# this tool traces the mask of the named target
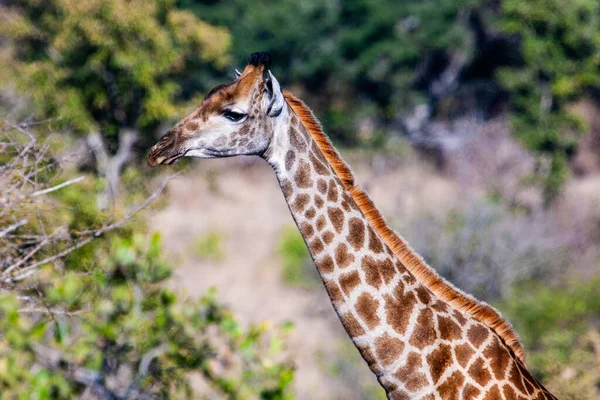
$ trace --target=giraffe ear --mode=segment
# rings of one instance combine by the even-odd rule
[[[285,102],[283,94],[280,86],[276,78],[272,74],[269,69],[265,75],[266,90],[269,97],[269,102],[267,110],[267,115],[270,117],[275,117],[279,116],[283,108]]]

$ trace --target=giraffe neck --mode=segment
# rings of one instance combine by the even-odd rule
[[[489,327],[437,297],[409,272],[373,228],[306,128],[291,108],[287,107],[270,146],[263,156],[274,169],[289,208],[310,252],[337,314],[352,340],[390,398],[424,398],[439,399],[442,394],[458,390],[465,395],[471,393],[475,399],[489,392],[506,390],[496,382],[509,379],[511,374],[521,376],[527,373],[518,359]],[[520,385],[515,389],[527,399],[529,392]],[[500,357],[494,364],[488,360]],[[532,387],[537,383],[531,377]]]

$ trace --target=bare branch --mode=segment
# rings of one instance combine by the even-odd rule
[[[0,231],[0,238],[4,237],[5,236],[9,233],[17,229],[22,226],[26,225],[29,221],[27,219],[23,219],[1,230]]]
[[[36,197],[45,194],[50,193],[70,185],[76,183],[81,182],[85,178],[84,176],[80,176],[80,177],[72,179],[63,183],[43,190],[32,193],[29,197]]]

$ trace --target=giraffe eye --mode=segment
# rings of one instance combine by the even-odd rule
[[[222,111],[222,116],[228,120],[234,122],[238,122],[242,120],[242,119],[246,117],[246,114],[237,112],[230,110],[227,109]]]

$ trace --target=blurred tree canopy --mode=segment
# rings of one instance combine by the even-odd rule
[[[140,133],[154,137],[153,130],[161,123],[177,114],[177,105],[187,80],[200,79],[214,69],[224,68],[229,62],[228,50],[231,37],[225,29],[214,27],[198,19],[190,12],[178,9],[174,0],[126,0],[94,1],[54,0],[49,1],[20,0],[1,7],[0,34],[10,40],[1,55],[4,67],[0,76],[5,85],[12,85],[32,101],[36,114],[46,117],[61,117],[75,132],[87,135],[88,145],[94,153],[97,172],[106,179],[106,191],[98,198],[101,208],[106,208],[119,186],[121,169],[135,157],[134,146],[140,138]]]
[[[11,82],[34,101],[37,111],[45,115],[60,116],[79,132],[100,132],[109,145],[108,155],[116,152],[120,140],[130,146],[123,127],[150,132],[160,123],[178,114],[178,100],[192,98],[230,77],[232,60],[239,67],[252,51],[270,51],[274,57],[274,72],[288,86],[297,91],[317,111],[329,134],[339,143],[352,146],[364,142],[360,131],[367,121],[373,137],[410,133],[404,120],[425,103],[425,122],[435,119],[450,119],[470,114],[489,119],[508,109],[514,133],[530,151],[540,155],[540,175],[548,199],[554,198],[568,174],[568,160],[575,151],[584,125],[568,111],[571,103],[583,97],[597,99],[600,82],[600,7],[595,0],[564,2],[557,0],[476,0],[406,1],[399,3],[391,0],[321,1],[170,0],[134,1],[117,0],[80,2],[57,0],[46,2],[20,0],[3,7],[1,33],[10,45],[1,55],[6,67],[1,73],[4,81]],[[90,147],[98,149],[98,137]]]
[[[556,195],[567,174],[567,159],[576,152],[578,139],[585,128],[580,120],[568,110],[569,104],[581,97],[597,96],[597,91],[600,87],[600,2],[593,0],[582,0],[567,2],[556,0],[532,0],[525,2],[505,0],[502,4],[499,26],[502,31],[519,36],[523,65],[518,68],[503,68],[498,75],[499,81],[510,93],[514,133],[528,149],[540,152],[550,159],[545,187],[546,198],[550,199]]]
[[[85,133],[99,129],[111,141],[115,142],[122,127],[141,129],[151,127],[174,115],[176,111],[176,97],[183,82],[194,72],[207,66],[222,68],[230,62],[227,52],[231,41],[228,32],[199,20],[191,13],[176,8],[172,0],[138,1],[113,0],[107,1],[86,1],[56,0],[48,1],[20,0],[2,8],[1,34],[11,40],[11,46],[2,59],[5,66],[3,77],[7,83],[12,83],[33,101],[37,111],[47,116],[62,116],[75,131]]]
[[[310,0],[301,2],[286,0],[250,2],[245,1],[185,0],[181,3],[210,23],[227,27],[233,36],[232,58],[241,63],[251,51],[268,50],[274,55],[274,71],[287,85],[303,91],[302,96],[316,109],[328,132],[339,143],[355,145],[359,142],[360,120],[374,120],[379,131],[408,133],[402,121],[421,104],[428,105],[427,119],[450,119],[469,114],[489,119],[508,109],[514,133],[528,149],[539,155],[541,184],[548,200],[556,195],[568,174],[568,160],[575,151],[583,126],[580,120],[568,111],[569,104],[581,98],[596,98],[600,84],[600,4],[594,0],[566,2],[555,0],[498,1],[482,0],[458,1],[454,0],[426,1],[359,0],[348,2]]]

